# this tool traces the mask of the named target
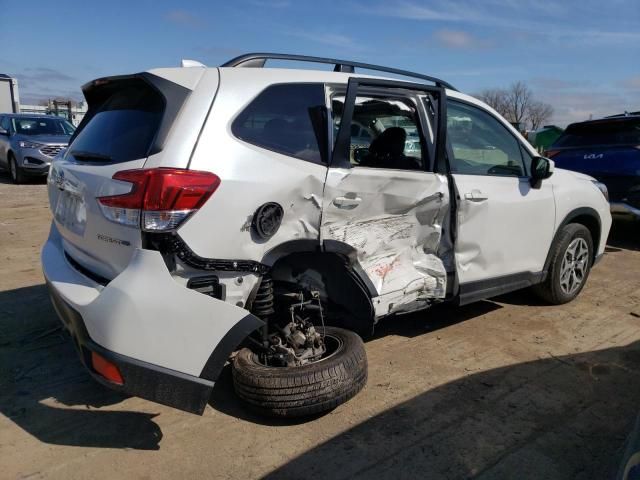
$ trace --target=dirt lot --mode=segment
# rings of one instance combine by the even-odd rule
[[[135,398],[124,398],[94,383],[82,368],[49,303],[39,265],[39,250],[47,235],[50,218],[44,184],[13,186],[0,176],[0,454],[0,478],[218,478],[463,478],[602,479],[611,476],[640,403],[640,225],[617,222],[604,260],[596,267],[582,296],[574,303],[561,307],[542,306],[523,292],[459,309],[441,308],[384,322],[366,346],[371,371],[368,386],[356,398],[323,417],[303,422],[275,422],[252,416],[234,398],[228,370],[216,385],[211,404],[202,418]]]

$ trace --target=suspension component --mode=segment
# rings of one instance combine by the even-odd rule
[[[274,295],[273,280],[269,274],[264,274],[252,305],[252,313],[266,321],[269,317],[275,313],[274,306]]]

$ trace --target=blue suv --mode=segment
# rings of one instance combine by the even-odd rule
[[[632,216],[640,220],[640,112],[634,112],[630,114],[618,115],[600,119],[571,124],[549,149],[546,153],[547,157],[552,158],[558,167],[587,174],[607,185],[612,213]]]

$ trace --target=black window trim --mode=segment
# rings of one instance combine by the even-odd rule
[[[283,82],[271,83],[267,85],[247,101],[233,116],[228,123],[230,132],[233,138],[251,147],[257,148],[268,151],[291,158],[309,163],[326,167],[329,165],[329,155],[330,149],[327,150],[329,144],[327,140],[330,134],[329,124],[330,120],[327,109],[326,102],[326,82],[319,82],[306,81],[302,82]],[[234,125],[237,120],[254,101],[267,90],[273,87],[283,85],[318,85],[322,90],[325,101],[323,107],[325,111],[324,132],[324,148],[318,141],[318,147],[321,160],[317,162],[307,158],[303,158],[290,154],[262,145],[255,144],[237,136],[233,130]]]
[[[447,102],[460,103],[470,107],[475,108],[485,113],[497,121],[504,129],[517,143],[519,147],[524,174],[525,175],[508,175],[473,173],[461,173],[451,170],[452,175],[486,176],[504,178],[517,178],[521,180],[530,180],[530,174],[527,170],[523,155],[522,150],[528,151],[526,147],[509,129],[501,119],[481,106],[463,99],[448,97]],[[455,157],[453,153],[453,147],[451,143],[449,135],[447,133],[447,150],[455,162]],[[451,168],[451,162],[448,167]]]
[[[426,148],[427,159],[422,170],[391,169],[381,169],[390,171],[424,173],[435,173],[435,165],[440,163],[436,157],[438,154],[446,163],[446,122],[439,122],[442,117],[446,118],[446,90],[440,87],[395,80],[356,77],[351,76],[347,84],[340,84],[340,87],[345,89],[345,96],[344,109],[341,121],[341,127],[338,132],[338,136],[335,141],[331,138],[332,152],[329,166],[335,168],[344,168],[349,169],[354,168],[345,152],[349,150],[350,140],[349,132],[343,127],[344,118],[348,118],[350,125],[354,112],[355,100],[361,87],[378,89],[388,96],[396,96],[403,98],[419,99],[419,93],[437,95],[438,108],[434,117],[434,130],[435,135],[433,148],[429,148],[425,133],[427,119],[424,104],[419,101],[415,102],[418,116],[422,148]],[[333,128],[329,134],[333,135]]]
[[[422,172],[434,173],[433,169],[435,164],[435,142],[428,141],[425,135],[425,131],[428,120],[425,113],[423,104],[418,93],[412,90],[406,89],[392,89],[381,87],[364,86],[362,89],[358,89],[356,97],[364,95],[391,97],[396,97],[403,100],[410,100],[415,108],[418,122],[418,131],[420,139],[423,169],[417,170],[410,170],[395,168],[384,168],[384,170]],[[334,131],[332,121],[332,100],[335,95],[344,95],[346,100],[346,84],[330,84],[328,99],[330,138],[330,145],[331,149],[335,147],[334,138]],[[350,164],[350,168],[373,168],[354,165]],[[353,126],[353,117],[352,117],[350,127]]]

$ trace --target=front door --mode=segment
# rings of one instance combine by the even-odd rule
[[[449,212],[449,198],[447,177],[433,172],[433,166],[438,155],[443,155],[436,145],[444,145],[444,133],[438,126],[444,94],[442,89],[398,82],[369,80],[352,78],[346,91],[330,90],[332,118],[336,139],[324,193],[321,229],[321,237],[325,250],[340,252],[352,257],[355,268],[368,286],[377,316],[420,308],[435,298],[444,298],[446,289],[446,267],[439,257],[443,223]]]
[[[480,107],[450,98],[447,105],[447,131],[450,148],[449,162],[459,199],[457,216],[458,229],[455,253],[462,303],[527,286],[538,279],[543,268],[552,239],[555,220],[555,204],[551,182],[544,182],[535,189],[529,180],[531,155],[517,137],[497,118]]]
[[[9,146],[10,136],[10,120],[8,116],[0,116],[0,127],[4,129],[8,133],[5,135],[0,135],[0,166],[8,169],[8,161],[7,157]]]

